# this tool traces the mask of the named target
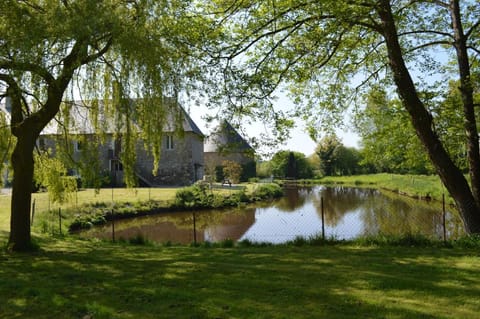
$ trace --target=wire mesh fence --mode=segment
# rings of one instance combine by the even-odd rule
[[[281,243],[301,238],[316,238],[341,240],[372,236],[401,236],[410,235],[443,240],[456,239],[464,234],[463,224],[454,208],[436,201],[419,201],[395,194],[371,189],[314,186],[316,187],[298,187],[285,189],[285,196],[274,202],[260,204],[255,207],[243,207],[232,209],[167,213],[135,220],[134,225],[128,220],[116,221],[117,238],[124,237],[144,236],[146,239],[159,242],[178,242],[183,243],[208,241],[212,242],[228,240],[239,241],[246,240],[255,242]],[[64,204],[55,204],[48,200],[48,194],[33,194],[32,221],[45,232],[57,233],[66,232],[61,219],[63,210],[77,207],[79,203],[92,202],[108,202],[115,203],[127,201],[165,200],[172,197],[175,189],[154,189],[143,188],[135,190],[115,189],[103,189],[98,193],[91,189],[77,192]],[[95,237],[111,238],[112,226],[107,224],[102,228],[98,228]]]

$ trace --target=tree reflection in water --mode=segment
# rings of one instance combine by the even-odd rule
[[[323,197],[324,207],[326,236],[341,239],[350,239],[360,236],[381,234],[390,235],[421,234],[428,237],[441,238],[443,234],[443,223],[442,208],[440,203],[418,201],[388,192],[369,189],[342,187],[329,187],[318,186],[309,188],[287,189],[284,198],[270,203],[264,203],[256,207],[224,210],[211,210],[196,212],[196,234],[198,242],[207,241],[214,242],[229,239],[281,243],[299,236],[307,237],[319,235],[321,231],[321,200]],[[177,212],[116,221],[116,237],[128,239],[140,235],[149,240],[159,242],[189,243],[193,241],[193,212]],[[463,234],[463,226],[456,212],[447,212],[447,230],[448,238],[456,238]],[[106,225],[85,233],[81,236],[111,239],[110,226]]]

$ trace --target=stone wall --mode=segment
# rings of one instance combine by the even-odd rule
[[[167,149],[165,141],[162,144],[162,149],[159,166],[156,176],[152,175],[153,161],[153,157],[145,152],[137,152],[137,167],[140,174],[151,183],[155,185],[170,185],[174,186],[189,185],[202,178],[203,178],[203,139],[195,134],[186,132],[183,137],[177,135],[173,135],[173,149]]]
[[[170,185],[189,185],[203,178],[204,159],[203,154],[203,138],[196,134],[189,132],[185,132],[183,136],[173,135],[173,149],[167,149],[165,138],[163,141],[159,168],[155,177],[152,172],[153,168],[153,156],[148,153],[144,148],[142,141],[138,141],[136,148],[136,158],[135,171],[139,177],[140,183],[143,181],[153,186]],[[86,148],[90,145],[81,146],[89,141],[93,141],[94,136],[81,136],[86,142],[78,144],[75,138],[71,138],[70,144],[72,157],[75,161],[85,160],[85,158],[98,156],[100,170],[110,172],[111,178],[116,180],[115,185],[123,185],[123,171],[119,162],[120,156],[120,147],[119,142],[115,143],[112,136],[107,136],[105,142],[96,147],[97,155]],[[55,140],[60,138],[56,136],[42,136],[37,142],[38,146],[43,149],[50,149],[52,156],[56,154]]]

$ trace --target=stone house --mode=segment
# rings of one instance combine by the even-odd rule
[[[198,127],[184,109],[176,103],[176,108],[168,107],[167,123],[163,127],[161,135],[161,152],[159,166],[155,173],[153,172],[154,164],[154,157],[145,147],[143,140],[139,139],[135,142],[135,159],[134,172],[139,186],[174,186],[189,185],[203,178],[204,170],[203,144],[204,136]],[[90,168],[109,176],[111,186],[120,186],[124,184],[124,175],[122,161],[122,134],[117,131],[111,121],[106,123],[102,128],[102,137],[99,138],[84,107],[72,107],[71,116],[76,124],[72,127],[66,141],[70,146],[70,155],[74,162],[89,166]],[[50,149],[54,157],[57,152],[57,142],[61,139],[65,144],[65,137],[61,136],[61,127],[52,122],[41,134],[37,142],[38,147],[42,149]],[[71,174],[78,175],[79,171],[72,167]],[[82,102],[73,102],[77,105]],[[129,103],[135,103],[134,99]]]
[[[223,120],[213,131],[205,141],[204,152],[204,156],[205,166],[211,168],[217,168],[217,180],[222,178],[221,173],[219,173],[223,161],[227,160],[235,162],[242,166],[242,172],[241,181],[246,181],[250,178],[256,176],[255,150],[250,145],[227,120]]]

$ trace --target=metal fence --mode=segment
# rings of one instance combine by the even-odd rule
[[[208,241],[213,242],[226,240],[277,243],[301,239],[334,239],[339,240],[373,236],[391,236],[395,237],[416,236],[441,240],[456,239],[464,234],[464,229],[458,214],[452,206],[441,202],[417,200],[391,193],[370,189],[314,186],[316,187],[293,187],[285,189],[285,197],[275,201],[256,205],[225,209],[165,213],[135,221],[125,220],[115,222],[117,235],[111,234],[113,225],[108,224],[96,230],[96,236],[104,238],[125,238],[142,236],[149,240],[160,242],[176,242],[183,243]],[[115,189],[102,189],[99,194],[89,190],[79,192],[67,202],[61,205],[52,203],[45,199],[45,194],[34,194],[33,222],[45,231],[53,233],[65,232],[61,225],[62,211],[76,206],[81,201],[100,202],[105,201],[113,203],[124,201],[127,196],[137,201],[154,200],[164,200],[169,189],[158,190],[145,188],[133,190]]]

